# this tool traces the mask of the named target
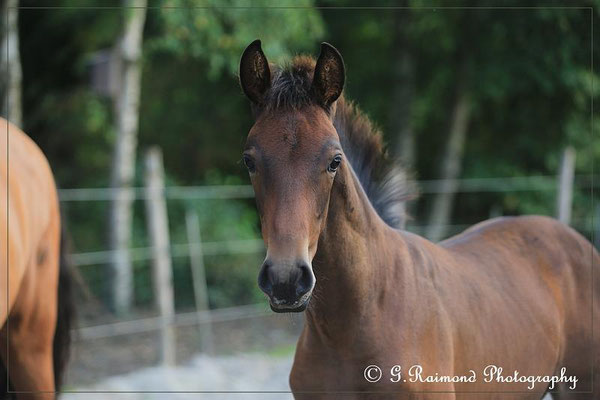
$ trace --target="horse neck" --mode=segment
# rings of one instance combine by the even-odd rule
[[[375,312],[378,301],[385,293],[392,274],[391,267],[396,263],[385,255],[391,254],[390,248],[386,246],[391,228],[386,225],[373,208],[350,165],[345,164],[339,171],[332,188],[326,224],[319,240],[318,249],[313,262],[316,284],[312,299],[306,313],[307,328],[327,342],[329,338],[340,338],[339,332],[346,336],[351,330],[360,328]],[[401,246],[400,242],[393,246]]]

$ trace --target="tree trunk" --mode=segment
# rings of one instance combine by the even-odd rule
[[[143,28],[146,14],[146,0],[124,0],[124,11],[126,15],[123,33],[118,42],[116,53],[120,59],[121,73],[120,87],[115,100],[116,129],[117,133],[113,158],[112,187],[116,189],[116,194],[112,204],[110,226],[110,234],[111,248],[116,251],[112,261],[112,293],[114,310],[119,314],[124,314],[130,310],[133,296],[133,278],[132,267],[129,251],[131,236],[132,214],[132,206],[134,195],[132,186],[135,175],[135,164],[141,82],[141,60]]]
[[[393,50],[395,55],[393,75],[393,89],[390,114],[390,133],[396,138],[395,155],[404,163],[409,167],[413,167],[415,162],[416,144],[415,133],[413,129],[411,118],[411,109],[413,101],[415,81],[414,70],[414,63],[407,35],[406,28],[410,22],[411,13],[411,9],[395,9],[394,26],[394,43]]]
[[[455,180],[461,175],[461,167],[469,121],[471,114],[471,102],[469,92],[467,88],[464,67],[459,73],[459,80],[457,88],[456,97],[452,113],[449,135],[448,140],[441,163],[441,168],[439,176],[442,181],[440,193],[436,194],[433,203],[429,219],[426,233],[426,237],[433,241],[437,241],[441,239],[446,235],[447,227],[449,223],[455,194],[459,183]]]
[[[2,32],[3,38],[1,48],[0,62],[1,64],[0,69],[2,77],[2,114],[10,121],[17,126],[22,127],[22,113],[21,92],[22,74],[19,49],[18,20],[18,0],[4,0],[2,4]],[[8,61],[6,58],[8,54]]]

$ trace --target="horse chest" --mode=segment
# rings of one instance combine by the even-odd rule
[[[419,358],[419,352],[402,345],[397,335],[389,334],[386,339],[378,337],[361,337],[360,343],[354,342],[353,345],[335,347],[324,344],[309,333],[305,332],[301,337],[298,343],[294,364],[290,376],[290,386],[294,392],[311,391],[337,392],[342,391],[377,392],[381,391],[403,393],[419,390],[414,384],[403,380],[397,368],[398,365],[413,365]]]

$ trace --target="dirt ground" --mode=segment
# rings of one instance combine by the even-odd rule
[[[66,388],[72,388],[93,385],[109,377],[124,375],[143,369],[159,365],[159,333],[155,331],[143,333],[91,340],[75,340],[70,361],[66,375]],[[302,327],[302,317],[271,313],[267,315],[231,321],[218,322],[212,325],[212,333],[214,345],[213,355],[222,356],[236,356],[249,353],[262,355],[268,357],[284,354],[289,357],[292,353]],[[201,341],[201,334],[197,326],[185,326],[176,328],[176,362],[178,366],[187,366],[198,360],[197,355],[204,352]]]
[[[75,388],[86,393],[64,393],[60,399],[67,400],[91,399],[100,400],[111,400],[115,398],[131,400],[162,399],[175,399],[179,400],[196,399],[293,400],[293,396],[289,393],[288,378],[292,363],[292,354],[267,356],[260,354],[241,354],[228,356],[211,356],[203,355],[195,356],[185,365],[174,367],[155,367],[147,368],[130,373],[105,379],[92,385]],[[192,391],[225,391],[222,393],[189,393]],[[548,394],[543,400],[552,400]],[[173,393],[168,391],[176,391],[188,393]],[[160,393],[147,393],[154,390]],[[110,393],[92,393],[98,391]]]
[[[92,399],[99,400],[112,400],[116,398],[129,400],[156,399],[242,399],[293,400],[291,393],[277,393],[289,391],[288,378],[292,363],[292,355],[267,356],[260,354],[241,354],[237,355],[212,357],[205,355],[194,356],[187,364],[174,367],[152,367],[104,379],[94,384],[74,388],[71,390],[82,391],[86,393],[64,393],[60,398],[64,400]],[[225,391],[228,393],[188,393],[191,391]],[[275,393],[231,393],[238,391],[251,392],[264,391]],[[167,393],[169,391],[189,392],[187,393]],[[153,390],[160,393],[146,393]],[[110,393],[92,393],[98,391]],[[121,393],[123,392],[139,392],[137,393]]]

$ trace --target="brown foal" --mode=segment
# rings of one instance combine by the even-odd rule
[[[552,219],[540,216],[506,217],[483,222],[454,237],[437,244],[403,230],[403,205],[408,191],[401,172],[386,161],[380,135],[354,106],[341,96],[346,74],[341,56],[334,48],[324,42],[317,62],[309,57],[297,57],[286,67],[269,65],[258,40],[247,47],[239,64],[241,87],[251,101],[256,122],[250,130],[243,157],[254,187],[267,254],[257,280],[275,312],[305,311],[306,322],[297,346],[290,384],[296,399],[366,399],[539,399],[551,388],[556,399],[589,399],[599,397],[600,383],[597,338],[592,336],[592,320],[598,333],[598,293],[600,285],[597,268],[600,258],[590,242],[572,229]]]

